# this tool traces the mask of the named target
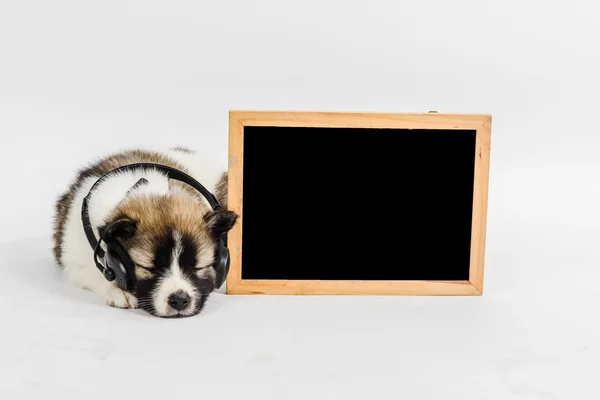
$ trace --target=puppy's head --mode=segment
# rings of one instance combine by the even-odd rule
[[[214,267],[218,237],[227,233],[235,224],[238,215],[228,210],[213,211],[193,198],[184,194],[159,196],[137,196],[127,199],[117,207],[100,230],[101,236],[107,240],[118,240],[126,249],[135,266],[136,283],[133,291],[138,299],[140,308],[156,316],[163,317],[184,317],[198,314],[202,309],[208,296],[215,288],[215,279],[216,275]]]

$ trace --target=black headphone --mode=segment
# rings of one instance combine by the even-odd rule
[[[104,174],[96,181],[83,201],[81,214],[84,230],[89,243],[94,250],[94,261],[97,267],[108,281],[116,280],[118,287],[123,290],[132,290],[136,284],[135,266],[128,253],[120,241],[116,240],[104,240],[104,238],[96,239],[89,217],[88,204],[95,187],[109,175],[118,172],[136,169],[142,167],[147,167],[167,173],[167,178],[178,180],[191,186],[204,196],[214,211],[222,208],[215,196],[196,180],[183,172],[165,165],[150,163],[137,163],[119,167]],[[226,232],[218,238],[214,264],[213,264],[216,274],[215,284],[216,288],[220,288],[227,276],[230,264],[230,255],[226,243]],[[101,241],[105,241],[107,248],[106,253],[100,246]],[[98,257],[104,258],[104,265],[98,261]],[[141,179],[136,185],[140,184]]]

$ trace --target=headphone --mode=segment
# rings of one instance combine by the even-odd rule
[[[104,174],[96,181],[83,201],[81,213],[84,230],[89,243],[94,250],[94,262],[107,281],[116,281],[117,286],[122,290],[129,291],[133,289],[136,283],[135,266],[123,244],[117,239],[108,240],[104,238],[96,239],[89,217],[88,204],[95,187],[105,179],[108,175],[119,172],[132,170],[142,167],[149,167],[166,173],[168,179],[175,179],[191,186],[204,196],[214,212],[222,208],[216,197],[195,179],[183,172],[165,165],[150,163],[136,163],[119,167]],[[227,233],[223,233],[217,240],[217,245],[213,267],[216,273],[215,288],[220,288],[227,276],[230,264],[230,254],[226,245]],[[103,240],[106,244],[106,252],[99,246]],[[147,181],[142,178],[134,187]],[[98,261],[98,257],[104,258],[104,265]]]

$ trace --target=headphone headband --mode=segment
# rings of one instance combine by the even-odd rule
[[[166,165],[151,163],[135,163],[119,167],[104,174],[95,182],[84,199],[82,205],[81,216],[85,233],[89,243],[92,248],[98,251],[100,257],[104,257],[104,251],[98,245],[98,241],[95,236],[89,217],[88,205],[90,197],[96,187],[110,175],[115,173],[143,168],[149,168],[165,172],[167,173],[167,179],[175,179],[191,186],[203,195],[214,211],[222,208],[217,198],[201,184],[195,179],[189,175],[181,171]]]

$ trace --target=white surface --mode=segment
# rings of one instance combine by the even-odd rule
[[[141,311],[110,308],[90,294],[67,286],[52,263],[47,238],[24,240],[1,245],[0,303],[5,304],[0,345],[0,391],[18,399],[27,394],[52,398],[99,398],[125,395],[143,398],[213,397],[263,399],[400,399],[598,399],[597,376],[600,366],[600,333],[597,309],[600,299],[598,271],[565,262],[563,273],[542,274],[534,280],[535,273],[560,264],[550,262],[551,254],[517,256],[496,246],[489,267],[488,294],[481,297],[287,297],[214,295],[202,315],[178,320],[157,319]],[[521,250],[526,246],[517,238],[509,243]],[[567,276],[576,269],[576,280]]]
[[[0,298],[4,313],[0,326],[0,397],[19,399],[28,394],[41,398],[118,398],[120,393],[141,398],[185,398],[344,399],[581,400],[600,398],[597,377],[600,367],[600,255],[598,251],[600,214],[598,110],[600,106],[599,3],[577,0],[566,3],[528,0],[486,1],[350,1],[312,0],[291,3],[272,0],[203,2],[97,1],[0,1],[0,209]],[[140,145],[185,145],[198,148],[220,163],[227,161],[227,111],[237,109],[482,112],[493,114],[492,153],[485,296],[479,298],[243,297],[215,295],[204,314],[185,320],[159,320],[139,312],[111,309],[89,294],[66,286],[52,260],[49,239],[54,200],[70,181],[76,168],[106,151]]]

